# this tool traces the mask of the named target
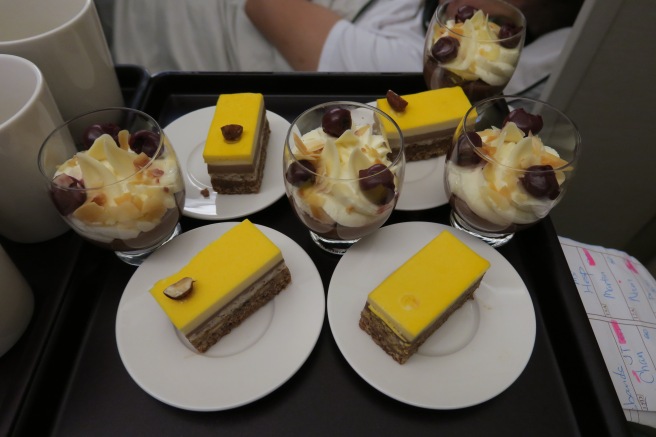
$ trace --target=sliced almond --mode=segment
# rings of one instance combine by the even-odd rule
[[[140,169],[145,167],[150,161],[150,159],[146,154],[142,152],[136,157],[135,158],[133,162],[135,166],[136,167]]]
[[[118,136],[119,147],[124,150],[129,150],[130,148],[129,143],[129,139],[130,135],[128,130],[123,130],[119,131]]]
[[[307,148],[300,137],[295,133],[293,133],[294,142],[296,146],[303,155],[310,155],[311,153]]]
[[[355,129],[354,134],[357,136],[361,136],[364,134],[370,129],[371,125],[367,124],[360,126],[356,131]]]

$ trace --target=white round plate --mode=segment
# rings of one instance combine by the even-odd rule
[[[207,107],[186,114],[170,123],[164,130],[175,150],[184,175],[186,196],[183,214],[193,218],[211,220],[222,220],[242,217],[259,211],[267,207],[284,195],[285,191],[282,170],[282,161],[285,137],[290,123],[280,116],[270,111],[266,111],[271,130],[262,184],[260,192],[255,194],[240,194],[224,195],[216,193],[212,188],[206,164],[204,163],[202,155],[208,132],[216,107]],[[207,188],[210,194],[207,198],[200,193]]]
[[[325,296],[320,276],[312,261],[302,248],[283,234],[270,228],[258,226],[281,250],[292,277],[292,282],[277,296],[203,354],[197,352],[175,328],[148,291],[156,280],[169,275],[183,267],[195,254],[236,224],[228,222],[201,227],[182,234],[156,251],[138,268],[127,285],[119,304],[116,321],[116,337],[119,354],[128,373],[141,388],[155,398],[174,407],[196,411],[215,411],[238,407],[266,396],[287,381],[301,366],[314,348],[322,327],[325,310]]]
[[[448,198],[445,191],[444,184],[445,155],[439,157],[418,161],[406,162],[406,167],[402,191],[395,209],[409,211],[428,209],[440,206],[448,203]],[[376,107],[377,101],[367,103],[370,105]]]
[[[534,309],[527,288],[512,265],[494,249],[466,233],[440,224],[423,222],[408,222],[386,226],[352,246],[340,260],[331,279],[327,302],[328,319],[333,335],[342,354],[355,371],[373,387],[392,398],[410,405],[433,409],[454,409],[476,405],[492,398],[507,389],[523,371],[533,351],[536,328]],[[446,229],[492,264],[473,297],[441,326],[404,365],[400,365],[388,355],[359,327],[358,323],[369,292],[432,239]]]

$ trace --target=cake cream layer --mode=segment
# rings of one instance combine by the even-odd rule
[[[489,262],[483,258],[447,231],[443,231],[389,276],[375,289],[369,295],[367,301],[370,310],[393,331],[407,342],[412,342],[455,304],[459,301],[461,295],[479,281],[490,266]]]
[[[189,333],[188,336],[192,337],[214,326],[222,324],[233,315],[232,314],[261,291],[271,280],[287,268],[285,263],[281,261],[273,267],[256,281],[244,290],[222,308],[208,318],[208,320]]]
[[[186,334],[187,338],[194,347],[202,353],[230,332],[256,311],[270,301],[291,282],[291,275],[285,263],[281,261],[275,267],[237,296],[204,323],[190,333]]]
[[[413,137],[425,137],[434,135],[438,136],[444,135],[444,131],[453,131],[472,105],[460,87],[449,87],[400,96],[408,103],[404,111],[395,111],[389,104],[386,98],[377,99],[377,107],[390,116],[397,123],[403,134],[406,144],[414,143]],[[389,120],[380,118],[385,133],[388,138],[394,138],[399,135]]]
[[[158,281],[150,291],[176,328],[186,335],[200,326],[233,300],[237,296],[269,272],[284,259],[279,248],[247,219],[232,228],[193,257],[190,262],[177,272],[166,278]],[[176,300],[167,297],[163,292],[167,287],[188,276],[194,280],[192,293],[184,299]]]
[[[214,167],[223,166],[241,168],[248,166],[252,170],[260,143],[260,132],[266,119],[266,114],[263,96],[257,93],[238,93],[236,94],[223,94],[219,96],[203,152],[203,158],[206,164]],[[244,129],[239,140],[225,140],[220,127],[231,124],[240,125]]]

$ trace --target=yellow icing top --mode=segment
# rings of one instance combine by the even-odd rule
[[[414,135],[443,130],[456,127],[471,105],[461,87],[449,87],[401,96],[408,103],[404,111],[398,112],[392,109],[386,98],[377,99],[377,107],[390,116],[399,126],[404,135]],[[388,120],[380,118],[384,130],[388,137],[394,137],[396,131]]]
[[[216,165],[227,164],[233,165],[238,164],[252,164],[259,139],[259,131],[262,121],[260,116],[263,112],[264,102],[262,94],[252,93],[239,93],[235,94],[223,94],[219,96],[203,152],[204,163]],[[221,127],[229,124],[237,124],[243,126],[243,133],[237,141],[226,141],[221,133]]]
[[[254,225],[247,219],[229,230],[198,253],[179,271],[168,277],[160,280],[151,288],[150,292],[176,327],[184,334],[192,331],[283,259],[280,249],[272,242]],[[185,277],[191,277],[194,281],[191,295],[179,300],[171,299],[162,292],[169,286]]]
[[[380,318],[398,335],[408,341],[412,341],[427,328],[488,270],[491,264],[447,231],[443,231],[389,276],[375,289],[368,295],[368,303],[371,310]]]

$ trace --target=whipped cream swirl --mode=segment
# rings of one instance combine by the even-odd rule
[[[515,70],[519,58],[521,45],[511,48],[506,48],[499,44],[499,32],[500,28],[496,23],[490,22],[488,17],[482,10],[478,10],[471,18],[459,23],[452,19],[446,22],[446,27],[435,26],[433,44],[441,37],[450,36],[459,40],[459,47],[456,58],[447,62],[442,62],[441,66],[467,81],[474,81],[479,79],[492,86],[499,86],[504,85],[509,81]]]
[[[87,194],[86,200],[67,217],[76,227],[80,233],[96,241],[109,242],[115,239],[125,240],[137,237],[142,232],[151,231],[161,222],[168,210],[178,207],[175,196],[184,189],[176,159],[166,152],[153,160],[143,153],[137,154],[128,147],[129,132],[121,131],[118,146],[110,135],[104,134],[97,138],[89,150],[79,152],[60,166],[54,177],[65,174],[83,182]]]
[[[501,129],[494,127],[478,133],[483,142],[483,152],[491,158],[475,166],[458,166],[452,161],[448,161],[448,183],[453,194],[464,201],[475,214],[502,229],[514,224],[531,224],[546,216],[557,201],[544,197],[537,198],[528,193],[519,181],[529,167],[540,165],[552,165],[559,187],[565,180],[564,168],[567,164],[554,149],[545,145],[539,137],[531,134],[526,135],[513,122],[509,122]]]
[[[382,164],[387,167],[392,164],[388,157],[391,151],[383,136],[372,133],[372,127],[369,123],[346,130],[338,139],[326,134],[320,127],[307,133],[301,137],[296,136],[292,151],[297,160],[308,160],[315,166],[317,175],[315,183],[302,187],[293,187],[293,196],[299,208],[305,213],[324,224],[338,224],[348,227],[360,227],[371,223],[379,219],[381,214],[388,212],[393,207],[394,201],[384,205],[373,204],[362,191],[359,184],[359,171],[364,170],[375,164]],[[399,186],[395,175],[395,186]]]

